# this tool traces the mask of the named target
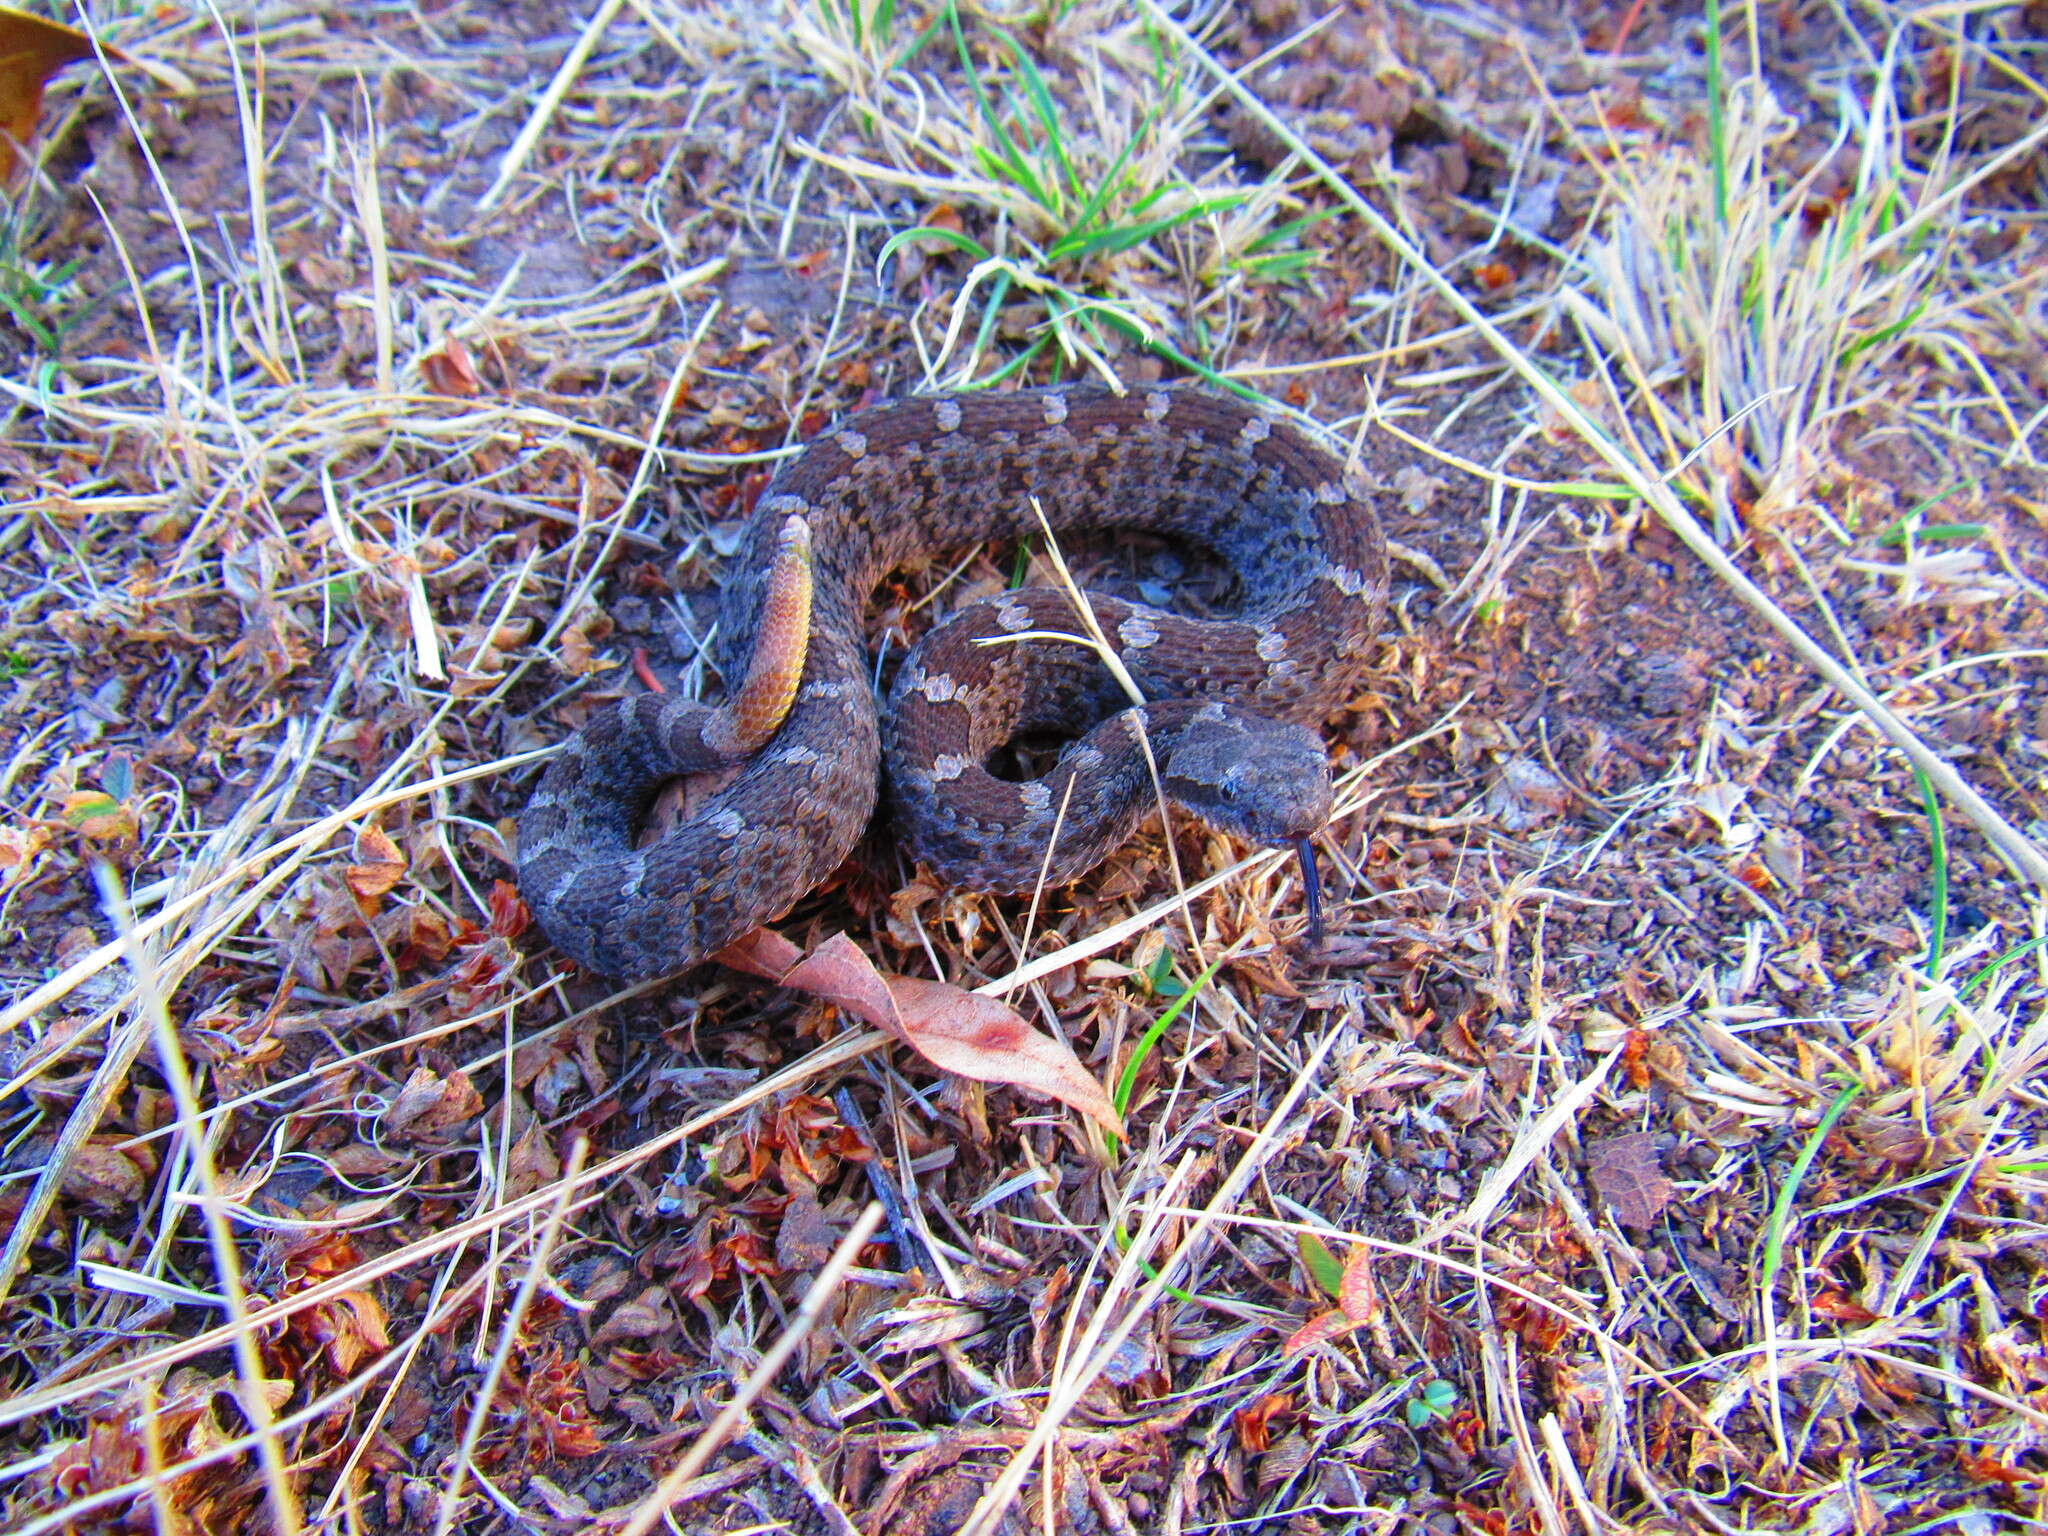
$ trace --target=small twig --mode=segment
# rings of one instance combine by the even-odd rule
[[[603,0],[569,51],[502,160],[496,179],[475,204],[479,214],[494,207],[525,163],[608,28],[624,5],[624,0]]]
[[[1106,1293],[1076,1345],[1084,1357],[1056,1379],[1037,1423],[1001,1473],[978,1500],[960,1536],[990,1536],[1019,1490],[1033,1463],[1060,1434],[1070,1413],[1166,1292],[1176,1272],[1196,1254],[1214,1226],[1233,1210],[1251,1181],[1287,1144],[1283,1134],[1338,1038],[1332,1030],[1318,1038],[1278,1104],[1258,1130],[1256,1138],[1199,1213],[1182,1228],[1173,1250],[1151,1270],[1149,1278],[1114,1323],[1109,1320],[1115,1286]],[[1164,1209],[1176,1203],[1183,1180],[1171,1177],[1143,1227],[1126,1248],[1117,1277],[1129,1277],[1165,1235]]]
[[[892,1240],[904,1269],[923,1268],[929,1272],[931,1265],[923,1240],[908,1224],[901,1199],[884,1163],[879,1145],[851,1090],[843,1086],[834,1091],[833,1100],[846,1126],[853,1131],[872,1155],[865,1169],[874,1199],[883,1209]]]
[[[159,1068],[170,1090],[202,1216],[232,1340],[237,1382],[236,1401],[258,1437],[258,1454],[273,1528],[289,1536],[302,1529],[302,1514],[287,1474],[269,1393],[270,1385],[251,1322],[239,1253],[214,1164],[212,1143],[201,1123],[197,1090],[164,996],[153,950],[138,939],[129,905],[112,866],[96,862],[94,872],[106,913],[119,931],[136,984],[139,1016],[131,1030],[138,1039],[146,1032],[156,1045]]]

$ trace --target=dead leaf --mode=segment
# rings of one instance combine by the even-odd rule
[[[451,336],[444,339],[440,347],[421,358],[421,372],[430,390],[439,395],[463,398],[474,398],[481,392],[481,383],[467,350],[457,338]]]
[[[364,826],[356,835],[354,852],[358,861],[345,867],[343,878],[348,888],[368,914],[375,915],[379,898],[393,889],[405,875],[407,864],[402,851],[390,836],[376,826]]]
[[[1503,763],[1494,784],[1488,791],[1485,802],[1487,811],[1509,832],[1521,832],[1565,813],[1570,807],[1572,796],[1569,786],[1536,762],[1516,756]]]
[[[120,849],[132,847],[139,837],[139,824],[133,810],[104,791],[95,789],[72,792],[64,798],[61,808],[62,819],[87,840],[103,848]]]
[[[883,1356],[909,1354],[976,1337],[988,1327],[988,1317],[980,1310],[943,1295],[925,1295],[869,1316],[862,1325],[862,1336],[873,1341],[874,1351]]]
[[[306,1335],[318,1343],[333,1369],[341,1376],[350,1375],[361,1361],[390,1347],[384,1311],[371,1291],[353,1288],[308,1309],[303,1325]]]
[[[614,630],[614,622],[608,613],[590,604],[581,607],[557,637],[555,662],[558,668],[570,677],[582,677],[615,665],[601,654],[601,646]]]
[[[1805,890],[1805,839],[1795,830],[1772,826],[1763,833],[1760,852],[1765,866],[1780,885],[1795,898]]]
[[[505,1189],[509,1196],[522,1195],[553,1181],[560,1176],[560,1161],[550,1141],[543,1135],[540,1122],[536,1120],[527,1126],[514,1143],[507,1158]]]
[[[383,1117],[384,1134],[397,1139],[415,1139],[422,1135],[430,1135],[473,1118],[483,1110],[482,1098],[464,1073],[457,1072],[444,1079],[423,1065],[415,1068]]]
[[[1380,1305],[1372,1273],[1372,1249],[1361,1243],[1354,1246],[1345,1261],[1339,1292],[1339,1305],[1346,1317],[1356,1323],[1370,1322],[1378,1313]]]
[[[807,1194],[797,1194],[785,1206],[776,1236],[776,1262],[785,1273],[817,1270],[831,1256],[840,1235],[815,1198]]]
[[[31,880],[41,869],[44,855],[51,846],[51,836],[46,828],[35,825],[0,828],[0,895]]]
[[[1283,1347],[1283,1353],[1291,1358],[1314,1346],[1342,1336],[1374,1320],[1379,1315],[1380,1303],[1371,1272],[1371,1250],[1362,1243],[1353,1246],[1345,1258],[1337,1289],[1339,1307],[1310,1318],[1290,1336]]]
[[[1068,1046],[1032,1029],[1022,1017],[993,999],[941,983],[899,976],[885,979],[846,936],[836,935],[806,957],[794,944],[764,928],[726,948],[714,957],[719,963],[816,995],[893,1036],[942,1070],[975,1080],[1009,1084],[1054,1098],[1121,1136],[1122,1123],[1100,1082],[1086,1070]]]
[[[61,68],[94,56],[92,38],[70,27],[9,8],[0,8],[0,183],[11,179],[17,163],[17,146],[27,144],[35,133],[45,85]]]
[[[1315,1455],[1315,1445],[1307,1436],[1295,1431],[1276,1443],[1273,1449],[1260,1458],[1255,1476],[1255,1486],[1263,1493],[1300,1475],[1309,1465]]]
[[[668,1291],[659,1285],[645,1288],[635,1299],[622,1303],[611,1311],[594,1332],[591,1342],[594,1348],[621,1340],[638,1340],[658,1337],[676,1327],[675,1311]]]
[[[1652,1133],[1641,1131],[1612,1136],[1586,1144],[1588,1176],[1608,1207],[1625,1226],[1646,1229],[1671,1198],[1674,1188],[1658,1166]]]
[[[1253,1454],[1264,1453],[1270,1446],[1272,1420],[1277,1416],[1291,1412],[1293,1405],[1292,1393],[1277,1392],[1266,1394],[1236,1413],[1233,1423],[1241,1449]]]
[[[1425,513],[1441,494],[1449,488],[1447,481],[1426,471],[1419,466],[1409,465],[1396,472],[1389,483],[1400,499],[1405,510],[1418,517]]]
[[[1357,1326],[1339,1311],[1330,1310],[1310,1318],[1289,1336],[1283,1347],[1283,1354],[1289,1358],[1299,1355],[1316,1346],[1347,1334]]]
[[[81,1201],[109,1214],[130,1210],[140,1203],[149,1191],[149,1174],[113,1145],[95,1141],[78,1148],[65,1168],[60,1187],[65,1198]]]

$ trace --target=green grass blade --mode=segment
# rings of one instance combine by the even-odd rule
[[[1013,285],[1012,275],[1007,269],[998,272],[983,303],[983,315],[968,353],[968,366],[961,371],[971,373],[974,361],[983,355],[988,347],[1003,306]]]
[[[2031,938],[2009,948],[1965,981],[1957,990],[1957,997],[1966,997],[1994,976],[2001,968],[2048,943],[2048,934]]]
[[[985,378],[967,380],[956,386],[963,391],[984,390],[999,384],[1024,370],[1049,345],[1049,338],[1041,335],[1024,351],[1011,359]]]
[[[1792,1218],[1791,1212],[1799,1188],[1826,1138],[1842,1115],[1863,1089],[1860,1083],[1850,1082],[1837,1094],[1808,1138],[1774,1201],[1767,1229],[1763,1266],[1759,1278],[1760,1305],[1768,1305],[1768,1299],[1782,1265],[1784,1244]]]
[[[1065,147],[1062,122],[1057,104],[1035,62],[1010,33],[991,26],[990,32],[1009,49],[1023,88],[1068,196],[1078,200],[1081,196],[1080,183]]]
[[[1134,224],[1117,226],[1090,234],[1065,236],[1048,250],[1049,259],[1060,260],[1121,252],[1142,244],[1161,233],[1204,217],[1209,213],[1241,204],[1250,195],[1244,191],[1207,198],[1175,213]]]
[[[977,241],[959,231],[933,226],[918,226],[898,232],[886,242],[877,259],[878,270],[892,258],[904,245],[919,239],[936,239],[968,255],[977,261],[989,260],[992,254]]]
[[[1137,1074],[1166,1030],[1171,1027],[1195,996],[1213,979],[1228,956],[1220,955],[1189,983],[1188,989],[1170,1003],[1144,1031],[1119,1077],[1112,1098],[1120,1119],[1128,1109]],[[1109,1145],[1113,1155],[1117,1138],[1110,1134]]]
[[[977,158],[982,161],[985,170],[1005,176],[1039,207],[1051,211],[1055,206],[1002,122],[976,67],[959,21],[957,5],[948,4],[947,14],[961,63],[981,116],[997,149],[992,153],[983,146],[976,145]]]
[[[1930,932],[1928,953],[1923,965],[1924,972],[1931,980],[1937,977],[1946,946],[1949,901],[1948,858],[1945,828],[1940,802],[1932,784],[1923,770],[1916,765],[1913,770],[1915,780],[1920,789],[1927,818],[1930,842]]]
[[[1157,110],[1147,116],[1123,147],[1102,178],[1096,189],[1083,204],[1071,223],[1065,238],[1070,238],[1087,230],[1099,216],[1108,202],[1125,180],[1125,168],[1138,143],[1150,129]]]
[[[1724,66],[1720,0],[1706,0],[1705,13],[1708,130],[1717,223],[1726,231],[1729,208],[1728,158],[1726,139],[1726,79]]]

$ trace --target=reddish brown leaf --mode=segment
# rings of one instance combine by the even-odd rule
[[[2008,1487],[2020,1487],[2038,1484],[2041,1480],[2040,1475],[2008,1464],[1992,1454],[1961,1450],[1956,1453],[1957,1468],[1970,1480],[1982,1484],[2001,1484]]]
[[[395,887],[404,876],[406,867],[403,863],[350,864],[344,871],[344,879],[352,894],[367,905],[372,903]]]
[[[516,885],[504,880],[498,880],[493,883],[489,898],[490,930],[494,935],[507,939],[517,939],[531,923],[531,914],[520,897]]]
[[[905,977],[884,978],[845,935],[836,935],[805,958],[793,944],[767,930],[759,930],[718,953],[718,962],[818,996],[893,1036],[939,1068],[974,1080],[1010,1084],[1054,1098],[1120,1135],[1122,1124],[1104,1089],[1066,1045],[1032,1029],[1017,1013],[992,999],[945,984]]]
[[[1234,1425],[1240,1445],[1247,1453],[1258,1454],[1267,1450],[1271,1442],[1271,1425],[1275,1417],[1292,1411],[1293,1399],[1291,1393],[1277,1392],[1265,1394],[1235,1415]]]
[[[82,1201],[104,1212],[112,1213],[132,1210],[148,1193],[149,1175],[137,1162],[111,1144],[95,1141],[78,1148],[65,1168],[60,1187],[65,1198]]]
[[[508,1154],[504,1185],[508,1197],[520,1195],[551,1182],[560,1175],[560,1159],[536,1120],[527,1126],[514,1143]]]
[[[344,881],[359,902],[369,906],[395,887],[404,876],[407,866],[403,852],[388,834],[374,826],[365,826],[357,832],[354,849],[357,861],[344,869]]]
[[[1350,1321],[1361,1324],[1372,1320],[1378,1312],[1380,1304],[1373,1281],[1371,1265],[1371,1250],[1362,1242],[1353,1246],[1345,1261],[1339,1296],[1340,1309]]]
[[[84,32],[10,8],[0,8],[0,182],[11,178],[17,161],[16,145],[26,145],[33,136],[38,120],[44,88],[50,78],[66,65],[93,57],[92,41]]]
[[[1556,1310],[1537,1305],[1519,1296],[1510,1294],[1502,1297],[1498,1305],[1498,1312],[1504,1326],[1512,1331],[1537,1353],[1547,1355],[1555,1352],[1570,1333],[1570,1325]]]
[[[421,357],[421,373],[430,390],[439,395],[462,398],[473,398],[479,394],[482,386],[467,350],[459,340],[451,336],[444,339],[440,347]]]
[[[320,1345],[331,1367],[341,1376],[350,1375],[361,1361],[390,1347],[384,1312],[376,1298],[367,1290],[351,1290],[312,1307],[303,1325],[310,1337]]]
[[[1661,1174],[1650,1132],[1629,1132],[1586,1144],[1588,1175],[1605,1202],[1624,1225],[1638,1229],[1647,1228],[1673,1195],[1672,1184]]]
[[[605,1443],[593,1421],[577,1364],[564,1358],[559,1348],[550,1345],[539,1352],[523,1383],[514,1383],[514,1395],[521,1412],[517,1415],[528,1466],[538,1465],[555,1458],[591,1456],[605,1449]]]
[[[1828,1289],[1816,1293],[1811,1304],[1815,1312],[1832,1320],[1853,1326],[1864,1326],[1876,1321],[1878,1315],[1840,1290]]]
[[[519,957],[504,938],[493,936],[466,947],[466,953],[450,977],[448,996],[451,1005],[464,1013],[478,1012],[495,1005],[517,967]]]
[[[1347,1334],[1359,1325],[1344,1316],[1341,1311],[1331,1310],[1319,1314],[1309,1319],[1290,1335],[1283,1346],[1284,1354],[1291,1357],[1303,1353],[1316,1346]]]
[[[787,1272],[816,1270],[829,1258],[839,1239],[839,1231],[827,1218],[817,1200],[808,1194],[797,1194],[786,1206],[776,1233],[776,1260],[781,1269]]]

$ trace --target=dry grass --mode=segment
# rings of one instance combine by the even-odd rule
[[[1731,8],[1705,55],[1645,18],[1616,54],[1547,20],[1387,5],[1318,20],[1282,3],[1183,22],[1155,5],[1022,10],[820,0],[775,12],[625,0],[568,25],[492,9],[92,13],[142,65],[54,89],[42,169],[0,234],[5,726],[0,728],[0,1067],[5,1526],[24,1532],[107,1528],[864,1530],[1986,1530],[2045,1518],[2043,1280],[2043,621],[2041,43],[2016,7]],[[863,875],[788,926],[851,930],[881,963],[1004,996],[1126,1095],[1127,1145],[1031,1101],[930,1075],[860,1032],[717,971],[609,995],[524,931],[505,841],[538,757],[623,683],[632,649],[677,638],[685,679],[745,492],[799,436],[872,390],[1192,369],[1296,409],[1386,485],[1399,587],[1379,683],[1330,729],[1343,773],[1325,852],[1334,938],[1321,964],[1286,950],[1300,898],[1286,862],[1185,828],[1143,839],[1079,892],[1025,906]],[[999,551],[885,592],[890,619],[1003,582]]]

